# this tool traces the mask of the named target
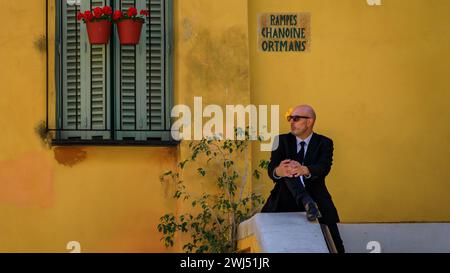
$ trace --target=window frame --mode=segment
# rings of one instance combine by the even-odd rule
[[[64,114],[61,99],[64,91],[63,80],[63,62],[62,58],[63,30],[63,1],[59,0],[55,0],[55,52],[54,56],[55,60],[54,64],[55,72],[55,94],[56,100],[55,105],[55,119],[56,129],[48,129],[48,93],[47,96],[47,131],[55,131],[50,144],[59,146],[72,145],[118,146],[171,146],[179,144],[179,141],[173,140],[170,133],[172,122],[170,115],[174,100],[173,83],[173,0],[160,0],[164,6],[164,49],[165,53],[162,57],[164,62],[164,80],[163,87],[164,99],[162,102],[165,107],[161,112],[164,119],[163,125],[165,130],[136,130],[136,135],[140,132],[160,132],[165,137],[143,140],[120,140],[115,138],[117,133],[115,120],[115,116],[122,113],[116,111],[116,90],[115,85],[117,69],[115,67],[116,60],[115,53],[117,45],[115,39],[115,29],[110,41],[111,47],[109,54],[110,61],[108,65],[109,75],[109,81],[106,83],[111,86],[110,92],[106,94],[110,99],[110,103],[104,102],[109,112],[110,121],[105,128],[104,132],[109,132],[111,139],[64,139],[60,136],[64,126],[60,120]],[[115,2],[121,0],[111,0],[111,6],[114,6]],[[94,131],[98,131],[91,127],[89,130]],[[72,130],[73,131],[83,131],[82,129]]]

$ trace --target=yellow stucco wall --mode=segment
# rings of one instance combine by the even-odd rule
[[[192,105],[194,96],[203,96],[203,104],[280,104],[281,113],[294,104],[311,103],[318,112],[317,131],[333,138],[335,142],[335,164],[327,182],[344,222],[415,221],[450,221],[448,156],[450,151],[448,120],[450,116],[450,84],[447,76],[450,66],[449,1],[383,1],[382,7],[370,7],[363,1],[250,0],[246,1],[174,0],[175,63],[174,72],[175,102]],[[170,190],[159,183],[158,176],[188,154],[186,144],[172,148],[136,147],[46,147],[35,130],[45,119],[45,0],[29,1],[0,1],[0,9],[19,14],[4,22],[0,32],[0,76],[2,97],[0,101],[0,183],[0,251],[67,252],[66,245],[69,241],[79,241],[84,252],[152,252],[179,251],[180,247],[165,249],[155,228],[162,213],[173,211],[183,212],[186,208],[170,199]],[[261,53],[256,50],[256,15],[263,12],[303,12],[311,12],[312,40],[311,53]],[[273,184],[267,178],[253,184],[254,191],[267,195]],[[192,173],[185,173],[184,177],[195,192],[205,188]],[[260,159],[269,157],[267,153],[260,153],[256,144],[247,158],[256,166]],[[53,63],[53,46],[54,32],[49,32],[50,65]],[[49,92],[53,95],[55,90],[51,76]],[[282,123],[281,130],[286,132],[288,124]],[[50,18],[55,9],[50,5]]]
[[[65,247],[69,241],[79,241],[83,252],[154,252],[167,251],[159,241],[160,235],[156,230],[159,216],[169,210],[175,210],[175,203],[170,200],[168,190],[159,183],[158,176],[162,171],[173,167],[178,157],[178,148],[124,147],[60,147],[46,148],[35,130],[45,119],[45,1],[0,1],[0,8],[18,14],[3,25],[0,31],[1,87],[2,96],[0,104],[2,134],[0,144],[0,250],[10,252],[68,252]],[[50,31],[50,57],[53,61],[53,46],[54,32]],[[54,95],[53,72],[51,64],[50,93]],[[54,8],[51,4],[49,18],[53,18]]]
[[[219,105],[225,114],[225,106],[241,104],[246,105],[250,104],[250,81],[248,41],[248,17],[247,2],[239,0],[225,1],[190,0],[177,0],[175,4],[174,22],[175,42],[175,58],[177,62],[174,81],[176,88],[177,103],[188,105],[194,112],[194,97],[201,97],[204,107],[210,104]],[[206,191],[214,191],[213,186],[218,176],[222,171],[222,165],[216,165],[211,161],[208,168],[210,175],[205,179],[200,179],[197,173],[188,171],[183,173],[183,180],[192,193],[202,193]],[[247,177],[251,177],[251,146],[242,158],[235,158],[237,167],[242,177],[247,169]],[[180,157],[184,159],[189,155],[188,142],[183,142],[180,146]],[[247,178],[247,184],[242,183],[244,190],[251,190],[252,180]],[[186,206],[180,205],[178,212],[183,213],[190,209],[190,205]],[[185,235],[178,241],[181,246],[182,240],[189,240]],[[203,118],[203,125],[210,119]]]
[[[261,253],[261,248],[258,241],[256,236],[252,235],[239,240],[237,246],[239,252],[246,253]]]
[[[445,0],[383,0],[381,6],[368,6],[365,0],[322,1],[292,0],[249,0],[249,23],[252,103],[257,104],[279,103],[281,115],[292,105],[307,103],[315,107],[318,115],[316,131],[333,138],[335,147],[334,164],[327,183],[344,222],[450,221],[450,169],[448,165],[450,153],[450,81],[448,75],[450,68],[450,2]],[[257,30],[257,14],[267,12],[311,12],[311,51],[307,53],[259,53],[256,48]],[[255,190],[268,194],[273,185],[267,180],[264,184],[254,183]],[[253,155],[255,163],[268,154],[255,151]],[[288,131],[288,122],[282,122],[281,131]]]
[[[4,132],[0,138],[0,215],[0,252],[68,252],[65,245],[70,241],[79,241],[83,252],[162,252],[181,251],[182,239],[178,238],[176,248],[165,249],[160,241],[161,235],[155,230],[161,215],[168,212],[182,213],[190,207],[172,201],[173,188],[162,186],[158,178],[163,172],[174,167],[179,160],[187,156],[187,144],[172,148],[136,147],[57,147],[47,148],[36,130],[46,118],[45,103],[46,99],[45,10],[45,0],[30,1],[0,1],[0,9],[13,12],[17,15],[0,29],[0,56],[1,60],[0,75],[2,95],[0,102],[0,125]],[[174,74],[175,102],[192,106],[194,95],[203,97],[204,104],[213,103],[221,105],[250,102],[247,12],[247,2],[237,0],[221,3],[202,0],[174,1],[174,29],[175,59]],[[54,76],[54,1],[49,1],[49,41],[50,79],[49,93],[51,102],[55,95]],[[183,175],[192,191],[200,191],[207,182],[199,183],[197,176],[187,170]],[[50,115],[54,114],[54,107],[50,104]]]

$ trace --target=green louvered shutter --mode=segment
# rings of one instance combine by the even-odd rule
[[[77,21],[76,16],[78,11],[82,11],[89,10],[99,6],[109,5],[110,0],[82,0],[81,6],[71,5],[67,4],[67,1],[62,1],[62,54],[61,58],[62,62],[62,114],[60,122],[62,128],[61,139],[110,139],[110,118],[108,105],[110,104],[110,66],[109,49],[110,45],[92,45],[89,43],[85,24]]]
[[[126,45],[121,47],[117,34],[115,38],[117,46],[115,54],[116,60],[116,138],[120,140],[143,140],[156,139],[169,140],[170,134],[170,127],[169,112],[171,100],[166,83],[166,43],[165,24],[166,0],[123,0],[116,3],[116,9],[125,10],[134,5],[139,11],[145,8],[150,9],[151,19],[144,24],[140,43],[135,46]]]
[[[84,116],[81,109],[81,99],[80,55],[80,50],[81,36],[80,25],[77,21],[76,15],[79,10],[79,7],[75,5],[69,5],[63,1],[62,10],[62,46],[61,44],[62,54],[61,58],[62,64],[62,92],[60,101],[62,110],[62,114],[60,117],[59,123],[63,130],[61,133],[61,137],[65,139],[73,137],[82,137],[84,133],[76,131],[76,130],[81,127],[81,121]],[[73,131],[64,131],[66,130],[75,130]]]
[[[169,47],[169,31],[168,33],[170,18],[169,13],[170,9],[169,5],[171,1],[167,0],[149,0],[148,3],[151,14],[151,23],[146,27],[147,39],[147,73],[146,84],[147,88],[146,107],[146,120],[149,130],[155,132],[150,137],[159,133],[163,140],[168,140],[170,137],[169,129],[170,131],[170,112],[172,99],[169,84],[169,71],[170,65],[168,56],[170,51]]]
[[[138,78],[136,61],[137,57],[136,46],[132,45],[120,45],[117,33],[115,30],[115,41],[116,45],[115,50],[115,76],[116,90],[115,94],[116,98],[115,117],[116,115],[116,138],[120,140],[127,139],[131,139],[135,140],[139,139],[136,132],[138,125],[138,120],[137,118],[139,109],[138,100],[140,91],[137,87]],[[115,8],[117,10],[125,10],[136,5],[134,0],[122,0],[120,1],[116,1]]]

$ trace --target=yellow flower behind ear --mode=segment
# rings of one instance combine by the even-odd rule
[[[292,108],[289,108],[287,112],[285,114],[285,118],[286,120],[288,116],[290,116],[293,110]]]

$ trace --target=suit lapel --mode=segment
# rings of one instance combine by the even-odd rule
[[[293,160],[296,158],[297,148],[297,144],[296,137],[291,133],[289,133],[288,142],[288,150],[287,152],[288,158]]]
[[[317,148],[319,142],[319,138],[317,134],[313,133],[313,134],[309,143],[309,145],[307,149],[304,161],[304,165],[309,165],[311,161],[312,156],[315,152]]]

